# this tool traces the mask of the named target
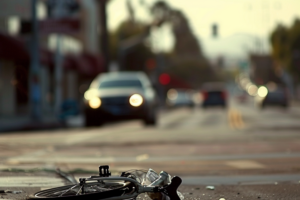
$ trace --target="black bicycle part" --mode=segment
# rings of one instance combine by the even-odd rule
[[[99,167],[99,176],[102,177],[107,177],[111,176],[111,173],[109,171],[109,165],[102,165],[100,166]]]
[[[161,189],[160,187],[158,191],[163,193],[168,196],[169,196],[170,200],[180,200],[180,198],[177,193],[177,190],[181,183],[182,183],[182,179],[179,177],[178,176],[174,176],[171,181],[171,183],[167,185],[162,187]]]
[[[84,193],[82,191],[76,195],[74,191],[70,194],[64,192],[69,190],[70,192],[72,188],[77,187],[82,187],[81,183],[84,183],[83,182],[83,181],[80,183],[75,185],[70,185],[58,187],[40,191],[36,193],[28,198],[30,200],[36,199],[53,200],[60,200],[58,199],[65,200],[72,200],[70,199],[78,200],[82,200],[86,199],[93,200],[98,200],[119,196],[121,196],[131,190],[128,186],[130,183],[124,185],[117,184],[119,185],[112,189],[111,190],[99,192],[100,191],[89,193]],[[85,186],[86,187],[90,186],[94,184],[97,184],[97,182],[93,183],[86,183]],[[63,196],[57,196],[57,192],[58,194],[64,193]],[[84,188],[84,192],[87,190],[85,189]]]

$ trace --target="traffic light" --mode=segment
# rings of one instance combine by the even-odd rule
[[[165,85],[169,84],[171,80],[170,75],[168,74],[164,73],[159,76],[159,80],[160,84]]]
[[[213,24],[212,27],[212,36],[216,38],[217,36],[218,38],[218,25],[217,24]]]

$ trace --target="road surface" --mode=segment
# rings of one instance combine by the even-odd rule
[[[262,111],[254,107],[253,103],[250,98],[246,103],[240,104],[233,100],[230,104],[228,109],[216,108],[209,108],[204,110],[200,108],[182,108],[161,111],[159,115],[159,124],[155,127],[146,127],[138,120],[108,124],[101,127],[85,128],[81,126],[82,122],[80,117],[69,122],[73,127],[67,129],[26,132],[2,133],[0,137],[0,169],[14,168],[21,169],[30,169],[40,167],[58,167],[65,171],[79,170],[92,170],[96,171],[99,165],[110,164],[112,172],[118,172],[130,169],[145,169],[152,168],[157,171],[163,170],[173,174],[189,177],[199,177],[203,176],[210,177],[215,180],[219,177],[234,175],[246,176],[253,175],[288,175],[285,177],[296,177],[294,181],[298,180],[300,172],[300,107],[293,106],[287,110],[280,108],[267,108]],[[290,178],[280,179],[287,182]],[[236,179],[232,182],[240,181]]]

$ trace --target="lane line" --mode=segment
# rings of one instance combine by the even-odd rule
[[[245,124],[244,122],[240,111],[234,109],[230,109],[228,112],[228,120],[230,128],[234,130],[240,130],[245,128]]]
[[[265,168],[265,165],[262,164],[256,161],[250,160],[236,160],[234,161],[229,161],[225,162],[225,164],[231,167],[233,167],[239,169],[261,169]]]
[[[87,157],[80,156],[74,157],[67,156],[55,157],[51,157],[51,155],[47,156],[39,157],[16,157],[8,159],[3,163],[10,164],[11,161],[13,165],[14,164],[18,164],[41,163],[68,163],[73,164],[77,163],[90,164],[106,163],[121,162],[136,162],[140,161],[147,160],[147,162],[155,162],[178,161],[231,161],[229,162],[235,161],[237,162],[247,160],[247,161],[251,160],[251,161],[259,159],[265,160],[268,159],[270,160],[275,159],[275,160],[280,159],[293,159],[300,160],[300,153],[272,153],[268,154],[252,154],[246,155],[248,154],[238,155],[227,155],[195,156],[151,156],[151,158],[148,154],[144,154],[134,157],[135,156],[129,157],[91,157],[93,156]]]
[[[140,162],[141,161],[147,160],[149,157],[149,155],[147,154],[144,154],[140,155],[136,157],[136,161]]]

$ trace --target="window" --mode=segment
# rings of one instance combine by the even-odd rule
[[[125,87],[137,87],[141,88],[142,86],[141,82],[138,80],[115,80],[113,81],[105,81],[101,83],[99,88],[101,89],[110,88],[116,88],[120,87],[124,88]]]

